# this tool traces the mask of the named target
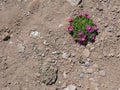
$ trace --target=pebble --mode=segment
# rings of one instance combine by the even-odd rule
[[[119,37],[120,37],[120,31],[118,31],[116,36]]]
[[[68,59],[69,55],[65,52],[62,53],[62,58],[64,59]]]
[[[86,67],[89,67],[90,66],[90,62],[88,61],[86,61],[85,64]]]
[[[99,71],[99,75],[103,77],[107,76],[106,75],[106,72],[104,70],[100,70],[102,71]]]
[[[30,33],[30,37],[36,38],[40,36],[40,33],[37,31],[33,31]]]
[[[86,71],[87,74],[92,74],[94,70],[92,68],[88,68]]]
[[[84,78],[84,74],[82,72],[80,75],[80,78]]]
[[[91,52],[87,49],[84,49],[83,54],[85,57],[89,57],[90,53]]]
[[[58,28],[59,26],[59,28],[65,26],[63,24],[59,24]]]
[[[67,0],[71,5],[72,6],[76,6],[82,2],[82,0]]]
[[[76,86],[75,86],[71,84],[72,85],[66,86],[68,87],[62,90],[77,90]]]
[[[47,46],[50,44],[46,41],[48,40],[44,40],[43,44]]]
[[[66,72],[63,72],[63,78],[66,79],[67,77],[67,76]]]
[[[21,43],[20,42],[17,46],[18,48],[18,52],[21,53],[25,51],[25,46]]]
[[[106,27],[106,29],[109,33],[110,32],[113,30],[113,26],[108,26],[110,27]]]

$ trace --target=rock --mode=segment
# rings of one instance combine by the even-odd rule
[[[65,26],[63,24],[59,24],[58,28],[59,26],[59,28]]]
[[[66,72],[63,72],[63,78],[66,79],[67,77],[67,76]]]
[[[91,74],[95,71],[91,68],[88,68],[86,71],[87,74]]]
[[[113,30],[113,26],[109,26],[105,28],[107,29],[106,30],[109,32],[111,32]]]
[[[79,5],[82,1],[83,0],[66,0],[73,6],[75,6]]]
[[[118,31],[116,36],[119,37],[120,37],[120,31]]]
[[[7,41],[11,38],[9,33],[6,32],[1,35],[0,36],[0,41]]]
[[[37,31],[33,31],[30,33],[30,37],[36,38],[40,36],[40,33]]]
[[[80,75],[80,78],[84,78],[84,74],[82,72]]]
[[[48,40],[44,40],[43,44],[47,46],[50,44],[46,41]]]
[[[120,88],[117,89],[120,90]]]
[[[104,70],[100,70],[102,71],[99,71],[99,75],[103,77],[107,76],[106,75],[106,72]]]
[[[83,54],[85,57],[89,57],[90,53],[91,52],[87,49],[84,49]]]
[[[64,59],[68,59],[69,55],[65,52],[62,53],[62,58]]]
[[[55,84],[56,81],[58,77],[58,73],[57,75],[58,71],[58,70],[56,66],[49,65],[49,63],[45,63],[47,64],[41,69],[43,70],[40,70],[39,74],[40,72],[40,82],[46,84],[46,85],[50,85]]]
[[[66,86],[68,87],[62,90],[77,90],[76,86],[75,86],[71,84],[72,85]]]
[[[86,67],[90,66],[90,62],[88,61],[86,61],[85,64]]]
[[[18,48],[18,52],[21,53],[25,51],[25,46],[21,43],[20,42],[17,46]]]

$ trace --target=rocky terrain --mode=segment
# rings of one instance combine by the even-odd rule
[[[0,0],[0,61],[0,90],[120,90],[120,0]],[[79,12],[88,12],[93,20],[99,27],[99,33],[94,43],[89,43],[85,46],[77,44],[74,40],[69,34],[66,27],[68,23],[67,20],[69,17],[73,16]]]

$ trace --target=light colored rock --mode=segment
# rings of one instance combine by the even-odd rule
[[[66,86],[68,87],[62,90],[76,90],[77,89],[76,86],[75,86],[71,84],[72,85]]]
[[[116,36],[119,37],[120,37],[120,31],[118,31]]]
[[[40,33],[37,31],[33,31],[30,33],[30,37],[35,38],[36,38],[40,36]]]
[[[84,74],[82,72],[80,75],[80,78],[84,78]]]
[[[65,26],[63,24],[59,24],[58,28],[59,26],[59,28]]]
[[[47,46],[50,44],[46,41],[48,40],[44,40],[43,44]]]
[[[106,75],[106,72],[104,70],[100,70],[102,71],[99,71],[99,75],[103,77],[107,76]]]
[[[67,77],[67,76],[66,72],[63,72],[63,78],[66,79]]]
[[[65,52],[62,53],[62,58],[64,59],[68,59],[69,55]]]
[[[82,0],[67,0],[72,6],[76,6],[82,2]]]
[[[91,74],[95,71],[91,68],[88,68],[86,71],[87,74]]]
[[[25,46],[21,43],[20,42],[17,46],[18,48],[18,52],[21,53],[25,51]]]
[[[85,64],[86,67],[90,66],[90,62],[88,61],[86,61]]]
[[[89,57],[90,53],[91,52],[87,49],[84,49],[83,54],[85,57]]]

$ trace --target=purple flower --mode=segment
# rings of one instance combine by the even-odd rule
[[[78,12],[78,16],[81,17],[82,15],[81,11],[79,14]]]
[[[68,17],[68,21],[71,22],[74,20],[71,16],[69,19]]]
[[[67,29],[68,27],[68,31],[72,32],[73,31],[73,27],[70,25],[68,25]]]
[[[87,26],[86,28],[87,30],[91,30],[91,26]]]
[[[92,26],[87,26],[86,29],[89,33],[92,33],[93,31],[91,27]]]
[[[99,29],[98,28],[95,24],[93,27],[93,28],[95,31]]]
[[[81,36],[82,34],[81,30],[80,32],[79,30],[78,35]]]
[[[83,35],[81,39],[81,41],[85,41],[87,37],[87,35]]]
[[[93,41],[96,39],[96,36],[92,36],[90,40]]]
[[[87,12],[84,14],[86,18],[90,18],[89,14]]]

